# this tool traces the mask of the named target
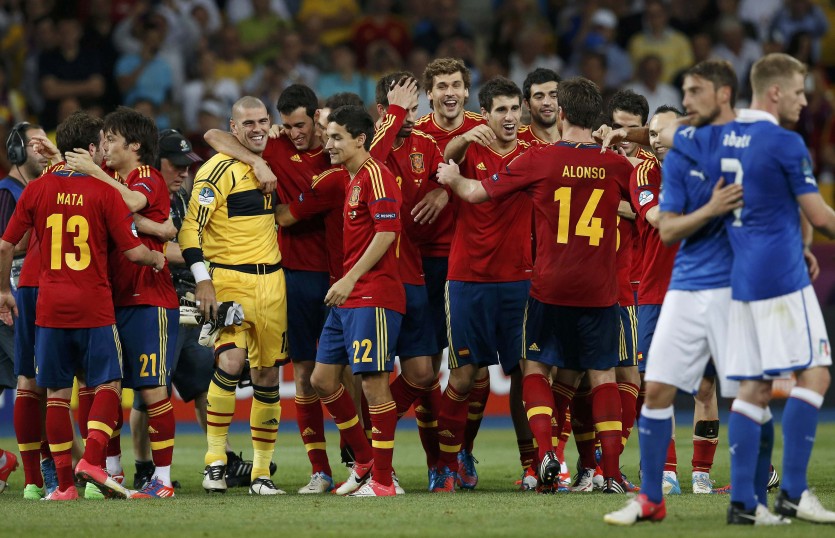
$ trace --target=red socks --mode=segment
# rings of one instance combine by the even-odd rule
[[[172,461],[173,455],[175,432],[175,419],[172,405],[169,399],[167,398],[156,403],[147,406],[147,410],[149,423],[149,435],[153,461],[156,467],[163,467],[170,466]]]
[[[73,441],[73,430],[70,418],[70,401],[66,399],[54,398],[47,398],[46,426],[47,436],[54,461],[60,490],[65,491],[70,487],[74,487],[74,476],[71,453]]]
[[[458,468],[457,454],[461,450],[466,422],[468,406],[468,397],[454,390],[449,384],[443,394],[438,422],[439,456],[437,465],[440,470],[447,466],[452,472],[457,472]]]
[[[324,421],[322,407],[318,395],[308,396],[296,396],[295,401],[297,413],[297,422],[303,443],[312,467],[312,473],[322,472],[332,477],[332,473],[326,450],[326,443],[324,433]]]
[[[40,468],[41,450],[41,402],[40,397],[36,392],[18,389],[16,395],[13,417],[14,427],[25,475],[25,484],[34,484],[39,487],[43,487],[43,479]]]
[[[369,407],[372,425],[372,440],[371,444],[374,461],[373,471],[373,479],[381,485],[388,486],[392,485],[392,460],[394,445],[394,436],[397,420],[397,412],[394,400],[378,405]]]
[[[632,383],[621,382],[617,384],[621,402],[622,416],[622,442],[621,453],[626,444],[633,428],[636,417],[637,409],[637,399],[639,391],[639,386]]]
[[[97,387],[93,404],[90,410],[88,421],[88,434],[83,458],[89,463],[104,467],[105,451],[110,455],[109,448],[111,441],[111,435],[118,442],[120,438],[115,432],[122,416],[120,391],[113,387],[105,385]]]
[[[359,463],[369,463],[373,458],[371,447],[359,422],[354,403],[350,395],[345,390],[341,384],[339,389],[333,394],[321,399],[332,416],[341,435],[354,452],[355,461]],[[370,419],[367,427],[372,428]]]
[[[550,384],[545,376],[541,374],[533,374],[523,377],[523,399],[530,427],[538,446],[538,454],[540,461],[548,451],[553,451],[551,424],[554,404]]]
[[[592,401],[592,411],[596,432],[601,445],[602,452],[601,465],[604,477],[620,479],[619,460],[622,446],[621,439],[622,432],[621,411],[621,402],[616,383],[604,383],[593,388],[591,393]]]
[[[415,402],[415,412],[419,435],[423,447],[427,458],[427,467],[434,467],[441,456],[439,450],[439,417],[442,404],[442,394],[440,388],[440,381],[436,380],[432,386],[425,389]]]
[[[472,453],[475,437],[476,437],[482,421],[485,409],[490,393],[490,375],[482,379],[477,379],[474,384],[469,396],[469,407],[464,437],[464,447],[468,452]]]

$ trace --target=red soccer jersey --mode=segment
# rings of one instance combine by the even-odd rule
[[[158,272],[151,267],[136,265],[123,256],[121,250],[110,251],[110,273],[112,280],[114,303],[116,307],[143,305],[171,308],[177,308],[179,304],[168,265]],[[130,172],[126,178],[126,184],[130,190],[141,193],[147,200],[147,205],[137,213],[156,223],[161,223],[168,219],[170,214],[170,196],[165,180],[155,168],[143,165]],[[164,242],[154,236],[139,234],[139,239],[148,249],[163,252]]]
[[[16,245],[28,229],[32,228],[39,242],[42,264],[39,285],[40,290],[36,310],[36,326],[55,328],[93,328],[115,324],[113,301],[107,264],[109,238],[118,251],[122,252],[139,246],[140,242],[131,232],[131,214],[118,192],[96,179],[66,170],[62,170],[44,176],[29,185],[23,192],[2,239]]]
[[[531,279],[532,274],[531,225],[533,207],[530,197],[520,191],[497,196],[480,204],[465,203],[458,198],[454,198],[455,224],[449,260],[448,280],[472,282],[511,282]],[[505,155],[501,155],[489,148],[476,144],[470,144],[461,165],[461,175],[483,181],[500,171],[529,147],[519,141],[513,150]]]
[[[532,127],[529,125],[524,125],[518,128],[517,134],[517,138],[530,146],[543,145],[548,145],[552,143],[538,137],[533,131]]]
[[[618,303],[622,306],[633,306],[635,303],[634,292],[632,284],[633,245],[639,241],[634,221],[618,216],[618,233],[616,263],[617,268],[618,292]]]
[[[423,256],[440,257],[449,257],[453,227],[453,217],[451,209],[447,207],[433,224],[422,227],[419,244]],[[450,139],[471,129],[477,125],[484,124],[485,120],[478,114],[465,110],[462,125],[452,130],[447,130],[436,123],[432,112],[417,120],[414,127],[435,139],[442,157],[446,146]]]
[[[394,176],[383,164],[373,158],[368,158],[347,185],[343,211],[344,221],[344,269],[346,273],[355,266],[367,249],[377,232],[395,232],[398,237],[401,231],[400,212],[402,197]],[[398,238],[394,242],[374,267],[360,277],[343,307],[349,308],[364,307],[382,307],[405,314],[405,291],[401,280],[396,251]]]
[[[661,166],[657,160],[646,159],[634,169],[630,179],[631,203],[638,213],[637,225],[642,245],[643,259],[638,296],[638,303],[642,305],[662,305],[670,281],[675,256],[679,246],[667,247],[662,243],[659,233],[646,219],[647,211],[658,205],[661,182]]]
[[[600,153],[599,145],[563,141],[552,145],[531,148],[502,171],[480,182],[493,199],[520,190],[526,191],[534,199],[537,258],[532,279],[531,296],[542,302],[554,305],[582,307],[607,307],[616,303],[618,294],[615,268],[617,212],[619,201],[628,197],[628,182],[632,167],[628,160],[613,152]]]
[[[633,291],[637,293],[639,288],[643,266],[643,260],[644,256],[643,247],[643,243],[637,228],[633,223],[632,260],[632,264],[630,272],[630,278]],[[647,150],[640,146],[636,153],[635,158],[645,161],[650,160],[658,162],[657,158],[652,152]]]
[[[403,200],[401,211],[402,231],[399,248],[399,256],[402,280],[404,284],[419,285],[425,284],[420,250],[417,246],[425,227],[415,223],[411,213],[416,204],[430,191],[442,187],[435,181],[438,165],[443,160],[439,148],[433,138],[415,129],[397,148],[393,147],[406,115],[406,110],[396,105],[391,105],[376,133],[370,151],[373,157],[383,162],[395,175],[402,192]]]
[[[262,156],[278,179],[277,192],[280,203],[288,204],[310,189],[315,177],[331,167],[329,157],[322,147],[307,151],[299,152],[285,135],[275,139],[269,139]],[[282,257],[282,265],[288,269],[321,272],[328,272],[324,219],[320,217],[315,217],[287,228],[278,228],[278,241]]]
[[[345,200],[346,185],[351,180],[348,172],[342,167],[335,167],[321,173],[314,180],[311,188],[308,192],[301,194],[289,204],[288,210],[295,218],[301,221],[310,219],[320,215],[324,216],[325,235],[329,270],[331,283],[343,277],[343,208]]]

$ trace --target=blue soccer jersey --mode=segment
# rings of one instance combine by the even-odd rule
[[[722,288],[730,286],[730,275],[733,256],[730,244],[721,218],[715,218],[706,224],[692,235],[682,241],[675,259],[669,289],[688,291]],[[695,128],[688,128],[677,131],[673,148],[666,156],[662,170],[663,178],[659,206],[661,211],[688,215],[706,204],[710,199],[717,179],[710,177],[698,163],[699,146],[694,139]],[[713,128],[699,129],[706,135],[713,135]]]
[[[811,284],[804,258],[797,196],[819,192],[812,170],[811,160],[802,138],[796,133],[781,128],[774,116],[762,111],[742,110],[735,121],[718,128],[718,133],[696,131],[694,139],[701,148],[700,162],[709,163],[708,173],[712,177],[724,177],[726,181],[741,184],[743,188],[743,207],[728,215],[725,222],[734,255],[731,277],[732,298],[741,301],[756,301],[789,294]]]

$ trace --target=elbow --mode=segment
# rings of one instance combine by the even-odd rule
[[[13,256],[14,250],[14,245],[9,242],[4,240],[0,240],[0,256],[5,257],[9,257]]]
[[[211,145],[211,144],[217,140],[217,134],[221,131],[218,129],[210,129],[204,133],[204,141]]]

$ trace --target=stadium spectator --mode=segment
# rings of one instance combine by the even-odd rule
[[[372,102],[374,98],[374,81],[357,70],[355,52],[349,44],[341,44],[331,49],[331,63],[333,71],[319,75],[316,90],[320,99],[325,99],[336,93],[345,92],[357,93],[365,102]]]
[[[139,53],[129,53],[120,57],[115,66],[114,73],[123,96],[123,105],[132,106],[140,99],[148,100],[159,108],[167,98],[173,84],[173,74],[170,66],[167,62],[159,53],[159,49],[163,34],[157,26],[149,25],[144,28],[142,36],[142,47]]]
[[[283,33],[292,27],[292,21],[282,17],[271,10],[270,0],[252,0],[253,13],[249,16],[237,22],[237,27],[240,38],[242,54],[248,58],[256,66],[278,55],[281,49],[280,40]]]
[[[414,45],[424,49],[434,56],[441,42],[450,37],[456,36],[472,40],[474,36],[473,31],[460,15],[459,0],[429,0],[425,3],[432,5],[426,18],[418,22],[414,28]]]
[[[762,56],[762,48],[757,42],[750,38],[746,37],[743,26],[736,17],[724,17],[720,20],[718,28],[720,40],[713,49],[712,56],[727,60],[731,63],[738,78],[739,95],[746,96],[750,95],[749,75],[750,69],[754,62]]]
[[[585,34],[585,38],[573,51],[570,69],[576,74],[584,51],[591,51],[606,55],[606,66],[605,87],[618,87],[631,79],[633,71],[632,64],[628,54],[614,41],[618,21],[613,12],[607,9],[597,9],[591,18],[589,32]]]
[[[517,86],[521,87],[528,73],[538,67],[548,68],[558,72],[562,69],[563,62],[555,52],[554,41],[549,27],[542,21],[530,25],[517,34],[514,41],[515,47],[514,51],[509,57],[509,77]]]
[[[352,24],[361,11],[357,0],[302,0],[296,17],[302,25],[307,21],[314,18],[320,21],[322,32],[319,37],[319,42],[324,46],[330,47],[343,42],[350,40]]]
[[[649,104],[649,109],[654,110],[663,105],[667,105],[670,103],[679,103],[681,99],[680,93],[671,85],[661,80],[663,71],[663,61],[659,55],[653,54],[649,54],[640,60],[636,72],[637,78],[632,82],[624,86],[631,89],[640,95],[645,96]]]
[[[788,45],[794,35],[800,32],[807,32],[812,37],[812,60],[817,61],[821,54],[820,39],[829,31],[829,23],[821,7],[815,4],[810,0],[786,0],[783,7],[775,13],[769,32],[769,36],[779,42]]]
[[[366,15],[358,19],[354,26],[351,42],[357,57],[357,64],[360,69],[367,69],[370,56],[369,52],[374,44],[381,42],[387,44],[396,51],[400,66],[408,56],[412,48],[411,32],[403,19],[392,13],[393,0],[371,0],[365,10]]]
[[[255,5],[258,0],[238,0],[234,1],[227,1],[224,10],[226,17],[231,23],[236,24],[251,17],[256,9]],[[269,11],[274,15],[279,17],[283,20],[288,21],[292,19],[292,14],[287,4],[287,0],[268,0]],[[193,2],[202,0],[189,0]]]
[[[229,111],[232,105],[240,96],[240,86],[235,80],[228,78],[216,78],[216,54],[210,50],[205,50],[200,53],[196,67],[197,71],[197,77],[186,84],[183,89],[182,125],[188,133],[198,128],[198,116],[200,108],[205,101],[210,100],[220,103]]]
[[[253,66],[251,62],[243,56],[241,48],[240,35],[238,29],[228,24],[219,31],[219,42],[216,49],[217,55],[214,76],[217,80],[227,78],[233,80],[239,84],[243,84],[253,73]]]
[[[627,49],[637,70],[644,57],[650,54],[658,55],[663,67],[659,80],[664,83],[670,83],[677,72],[692,65],[693,60],[692,49],[686,36],[669,26],[669,19],[665,5],[661,0],[647,0],[644,17],[642,31],[631,38]]]

